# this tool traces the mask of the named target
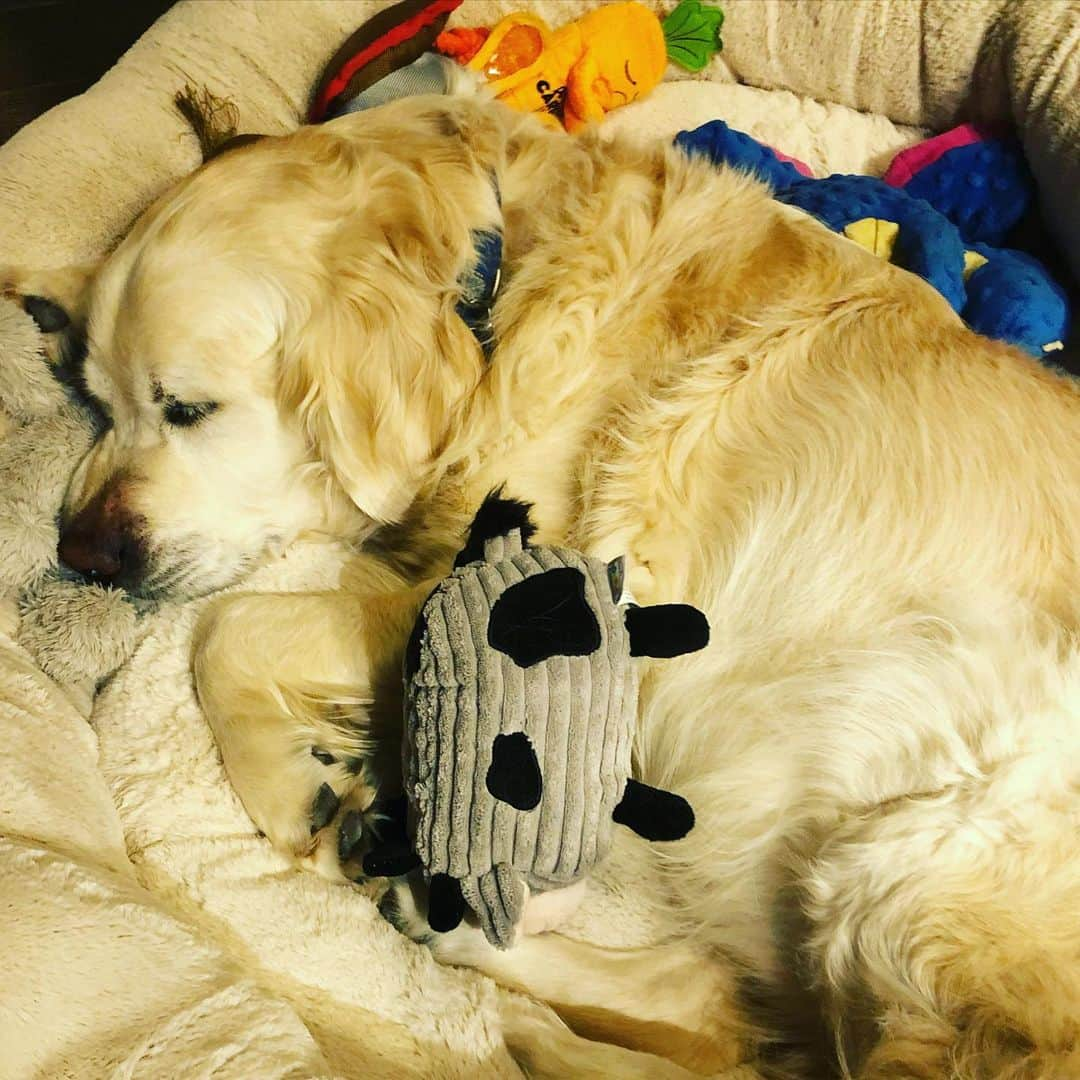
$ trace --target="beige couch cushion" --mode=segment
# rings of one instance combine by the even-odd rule
[[[1038,184],[1046,220],[1080,279],[1080,213],[1076,193],[1080,185],[1080,5],[1074,0],[725,0],[724,58],[733,76],[754,86],[777,87],[886,116],[897,122],[942,130],[966,119],[1015,123]]]
[[[212,4],[185,0],[164,16],[94,88],[37,120],[0,149],[0,229],[5,261],[47,265],[65,263],[96,254],[116,240],[148,201],[198,163],[196,143],[170,105],[172,93],[188,79],[236,99],[247,129],[277,132],[293,128],[304,114],[314,80],[345,35],[386,4],[384,0],[220,0]],[[1080,277],[1080,216],[1073,196],[1080,183],[1080,3],[1065,0],[725,0],[724,51],[701,77],[787,90],[885,116],[900,123],[943,129],[965,117],[1016,121],[1037,179],[1047,216]],[[452,18],[456,24],[490,24],[509,11],[528,5],[557,24],[596,6],[588,0],[543,0],[527,5],[506,0],[467,0]],[[645,0],[660,12],[674,3]]]

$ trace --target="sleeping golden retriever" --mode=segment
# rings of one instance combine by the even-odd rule
[[[231,582],[268,551],[312,531],[362,541],[341,591],[315,595],[232,595],[210,606],[196,640],[195,678],[233,785],[270,842],[332,876],[355,879],[378,795],[399,784],[400,664],[408,629],[432,579],[443,575],[482,496],[497,485],[534,504],[542,541],[562,540],[608,560],[625,553],[639,602],[688,601],[708,612],[713,640],[705,652],[645,669],[635,753],[636,774],[691,800],[699,823],[686,839],[663,848],[620,835],[613,865],[664,932],[653,947],[616,952],[545,932],[498,954],[472,926],[431,937],[411,890],[393,889],[387,913],[446,962],[473,965],[562,1015],[506,995],[506,1036],[531,1075],[967,1077],[1080,1076],[1080,653],[1077,649],[1080,403],[1075,386],[1008,348],[969,333],[932,288],[772,200],[757,183],[663,147],[567,137],[476,98],[419,98],[224,153],[154,205],[81,293],[76,273],[63,282],[73,315],[87,317],[86,385],[112,422],[72,482],[60,552],[72,566],[148,599],[193,595]],[[502,227],[504,250],[490,361],[455,310],[478,231]],[[31,276],[13,283],[24,291],[48,291]]]

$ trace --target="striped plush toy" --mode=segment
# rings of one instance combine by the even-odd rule
[[[637,707],[636,656],[672,657],[705,647],[709,628],[702,613],[684,604],[637,607],[624,596],[622,559],[609,564],[564,548],[532,545],[528,505],[495,494],[483,503],[452,573],[430,594],[416,623],[406,655],[406,734],[403,751],[407,822],[364,858],[365,871],[371,876],[395,876],[420,866],[429,882],[429,924],[439,932],[455,928],[469,907],[494,946],[511,946],[529,893],[557,889],[580,881],[607,852],[615,823],[622,823],[649,840],[681,839],[693,826],[693,810],[680,796],[644,785],[630,777],[630,753]]]

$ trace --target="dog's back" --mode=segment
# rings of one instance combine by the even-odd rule
[[[677,922],[742,960],[765,981],[795,967],[817,994],[846,1066],[865,1075],[1003,1075],[1009,1069],[1068,1069],[1080,1010],[1080,939],[1068,916],[1080,902],[1076,828],[1080,810],[1080,660],[1075,647],[1080,468],[1067,448],[1080,432],[1077,388],[1017,352],[967,332],[926,284],[881,264],[815,225],[791,218],[746,253],[749,281],[776,268],[775,288],[716,314],[724,333],[705,357],[694,356],[620,419],[583,528],[616,531],[638,569],[636,584],[648,600],[685,598],[707,609],[715,633],[708,653],[656,670],[644,694],[638,756],[646,780],[683,790],[698,809],[700,826],[665,861]],[[673,275],[705,305],[710,296],[682,262]],[[782,271],[802,268],[792,288]]]
[[[1080,939],[1068,922],[1080,899],[1075,828],[1080,810],[1080,659],[1075,650],[1080,467],[1068,448],[1080,433],[1080,399],[1073,384],[1011,349],[968,332],[931,287],[765,198],[752,183],[668,156],[594,144],[585,174],[599,178],[592,194],[556,184],[530,217],[531,243],[501,309],[507,337],[495,359],[541,416],[517,468],[503,458],[516,492],[529,493],[549,442],[573,473],[556,482],[574,494],[565,524],[577,541],[607,557],[627,551],[634,591],[644,602],[686,600],[707,609],[714,632],[708,652],[657,668],[645,681],[637,757],[644,780],[685,792],[697,809],[700,825],[662,860],[663,878],[641,875],[674,931],[719,949],[752,974],[759,1003],[791,978],[812,994],[846,1067],[866,1075],[1002,1075],[1007,1069],[1068,1068],[1080,1003]],[[576,236],[543,223],[566,223],[583,204],[594,217]],[[604,320],[576,325],[572,298]],[[602,354],[610,377],[574,360]],[[586,418],[559,423],[560,409]],[[538,349],[541,322],[552,347]],[[676,994],[684,973],[663,984]]]

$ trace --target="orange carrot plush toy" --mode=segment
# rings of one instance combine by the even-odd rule
[[[436,48],[484,76],[497,97],[512,107],[534,113],[551,126],[563,125],[570,133],[603,118],[606,113],[649,93],[663,78],[669,57],[691,70],[700,70],[719,47],[718,30],[723,18],[719,9],[704,7],[699,0],[685,0],[662,22],[647,7],[631,2],[608,4],[554,31],[540,18],[524,12],[507,16],[488,33],[482,29],[456,29],[442,33],[436,41]]]

